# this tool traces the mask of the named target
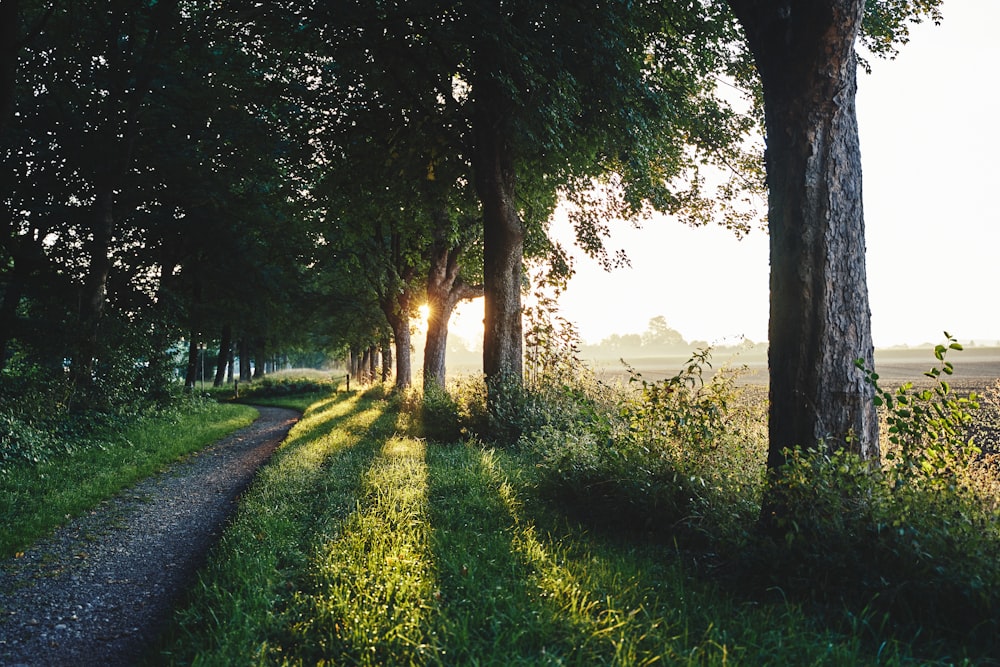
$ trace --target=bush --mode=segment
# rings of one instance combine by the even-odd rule
[[[915,390],[910,382],[891,392],[880,388],[876,373],[867,371],[883,411],[887,428],[881,465],[874,465],[845,450],[832,452],[819,448],[791,450],[771,489],[782,510],[776,522],[778,541],[759,540],[749,568],[767,574],[767,584],[813,601],[838,615],[846,602],[915,635],[928,631],[970,639],[994,648],[1000,623],[995,614],[1000,602],[1000,502],[994,457],[983,457],[965,432],[978,405],[976,395],[955,396],[944,377],[951,374],[951,364],[943,360],[947,348],[940,345],[934,353],[942,365],[926,374],[936,382],[933,388]],[[952,339],[950,349],[962,349]]]
[[[646,382],[633,370],[631,384],[641,384],[641,391],[611,390],[606,385],[586,403],[590,408],[571,424],[550,425],[527,436],[523,442],[538,456],[541,490],[579,516],[607,525],[674,535],[678,531],[732,541],[744,534],[758,514],[763,467],[764,435],[761,425],[761,405],[735,386],[736,373],[723,370],[706,383],[703,378],[704,367],[710,366],[710,351],[698,351],[677,375],[657,383]]]
[[[240,398],[285,396],[293,394],[322,393],[334,393],[337,389],[340,383],[328,375],[313,375],[307,376],[292,374],[277,374],[273,375],[267,375],[249,384],[245,384],[240,387]]]

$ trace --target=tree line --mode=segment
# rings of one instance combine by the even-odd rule
[[[164,387],[179,340],[193,365],[206,344],[218,349],[219,372],[236,347],[245,378],[252,357],[261,370],[274,355],[317,350],[352,351],[359,366],[379,349],[399,388],[411,384],[410,319],[419,303],[430,304],[423,387],[444,386],[448,319],[463,298],[486,297],[483,369],[491,402],[524,383],[522,301],[526,264],[543,264],[556,283],[573,270],[566,254],[545,232],[555,206],[568,201],[579,246],[609,265],[621,260],[603,248],[609,218],[639,220],[655,209],[691,224],[722,223],[740,232],[753,222],[740,198],[767,186],[771,248],[770,391],[771,467],[780,466],[785,447],[820,441],[876,457],[878,438],[872,390],[852,361],[874,365],[865,274],[860,155],[854,101],[860,44],[868,55],[893,55],[912,21],[939,20],[938,0],[735,0],[708,2],[542,2],[482,0],[392,3],[363,0],[250,2],[3,0],[0,108],[4,171],[0,195],[0,361],[7,375],[37,375],[64,380],[71,403],[124,390]],[[720,92],[720,81],[746,92],[740,110]],[[707,171],[725,174],[718,188],[708,184]],[[765,136],[764,156],[753,141]]]

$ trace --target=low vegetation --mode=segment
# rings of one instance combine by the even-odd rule
[[[981,398],[956,395],[938,376],[930,389],[878,389],[885,408],[886,459],[880,469],[841,454],[791,451],[780,489],[790,510],[768,531],[759,530],[765,438],[760,388],[737,386],[735,370],[708,375],[709,353],[698,353],[675,377],[651,384],[636,374],[631,387],[603,385],[572,363],[551,365],[512,403],[489,415],[481,380],[468,379],[440,394],[338,393],[312,405],[248,497],[150,662],[176,664],[721,664],[848,664],[979,663],[995,653],[1000,584],[997,475],[994,460],[968,443],[965,426]]]
[[[248,406],[219,404],[212,401],[192,399],[142,418],[91,414],[85,424],[80,416],[49,416],[49,425],[58,424],[58,429],[45,431],[29,422],[0,413],[5,422],[0,430],[0,460],[4,465],[0,473],[0,557],[11,556],[68,519],[90,509],[99,502],[191,453],[252,422],[257,412]]]
[[[877,374],[863,367],[883,412],[883,460],[877,465],[819,447],[792,450],[776,484],[766,477],[766,399],[760,386],[740,382],[741,369],[712,369],[710,351],[699,351],[673,376],[654,382],[631,370],[629,383],[603,383],[576,360],[572,337],[560,338],[554,331],[531,352],[528,382],[488,409],[483,378],[466,378],[439,392],[342,391],[328,375],[275,377],[241,393],[241,400],[294,407],[306,413],[240,503],[236,516],[147,660],[151,664],[725,664],[729,662],[804,664],[981,664],[996,655],[1000,604],[1000,473],[994,427],[1000,425],[1000,383],[977,395],[950,387],[949,346],[936,349],[936,365],[922,383],[883,388]],[[8,408],[3,426],[0,547],[9,556],[74,514],[248,421],[254,413],[246,406],[187,397],[140,419],[119,413],[36,415]],[[760,521],[766,492],[783,508],[771,521]]]

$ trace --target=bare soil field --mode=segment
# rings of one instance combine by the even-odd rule
[[[886,389],[909,381],[916,385],[929,384],[933,382],[923,374],[936,365],[940,366],[930,348],[876,350],[876,370],[880,377],[880,382]],[[954,373],[949,380],[956,389],[980,391],[1000,380],[1000,347],[971,347],[961,351],[950,351],[946,359],[954,365]],[[745,368],[745,373],[740,377],[741,382],[751,384],[768,384],[766,355],[758,353],[728,354],[720,353],[713,356],[712,363],[715,370],[726,367],[736,369]],[[646,380],[654,381],[675,375],[685,364],[688,357],[678,356],[625,359]],[[601,360],[589,363],[602,379],[627,381],[629,375],[620,361]]]

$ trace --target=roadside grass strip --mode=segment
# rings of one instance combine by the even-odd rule
[[[108,433],[69,455],[38,464],[17,466],[0,477],[0,557],[11,556],[72,518],[85,512],[124,489],[188,455],[253,422],[258,412],[249,406],[208,404],[193,412],[169,416],[139,419],[122,433]]]
[[[364,438],[386,437],[393,432],[395,416],[384,412],[384,406],[355,394],[338,394],[315,404],[307,410],[244,497],[233,521],[210,556],[186,602],[182,605],[151,662],[215,665],[271,663],[286,637],[285,613],[305,575],[314,541],[333,523],[354,510],[362,476],[374,453],[358,443]]]
[[[188,605],[178,613],[166,647],[151,660],[156,664],[234,665],[549,665],[900,664],[892,645],[873,657],[857,638],[825,632],[790,604],[741,600],[711,582],[690,575],[678,551],[662,544],[642,544],[594,535],[542,505],[531,492],[531,464],[517,455],[470,444],[439,444],[402,435],[404,422],[389,405],[342,393],[311,407],[247,496],[237,518],[210,559]]]

